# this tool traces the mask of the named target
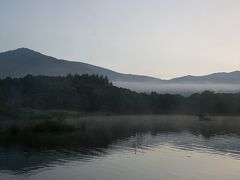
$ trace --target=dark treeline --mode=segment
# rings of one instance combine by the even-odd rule
[[[133,92],[127,89],[115,87],[106,77],[94,75],[69,75],[65,77],[58,77],[36,76],[28,75],[22,78],[8,78],[0,80],[0,113],[21,108],[32,109],[40,109],[47,110],[51,109],[58,110],[69,110],[90,113],[94,112],[121,113],[127,114],[142,113],[167,114],[173,113],[178,114],[200,114],[204,113],[211,114],[240,114],[240,94],[233,94],[215,93],[207,91],[200,94],[197,93],[187,97],[176,95],[151,93],[151,94]]]

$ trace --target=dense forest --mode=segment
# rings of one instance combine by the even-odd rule
[[[215,93],[207,91],[202,93],[197,93],[190,96],[186,97],[180,95],[160,94],[153,92],[149,94],[145,93],[139,93],[126,89],[113,86],[111,82],[106,77],[95,75],[69,75],[65,77],[58,76],[60,77],[36,76],[28,75],[22,78],[8,78],[0,80],[0,113],[3,113],[25,108],[28,109],[34,109],[47,110],[51,109],[58,110],[68,110],[89,113],[93,113],[102,112],[118,114],[122,113],[127,114],[146,114],[150,113],[157,114],[168,114],[172,113],[177,114],[194,114],[196,115],[205,113],[208,114],[240,114],[240,93],[234,94]]]

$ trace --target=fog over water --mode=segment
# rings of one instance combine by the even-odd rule
[[[165,83],[159,84],[155,83],[131,82],[123,82],[117,81],[119,82],[113,82],[113,84],[119,87],[124,87],[139,92],[152,92],[152,91],[160,93],[180,94],[187,95],[194,93],[206,91],[206,90],[211,91],[223,93],[233,93],[240,92],[240,84],[224,84],[196,83],[169,83]]]
[[[72,148],[68,146],[41,149],[37,149],[18,146],[10,147],[0,147],[0,179],[9,180],[15,179],[32,180],[41,180],[45,179],[58,180],[76,180],[80,179],[89,180],[116,180],[129,179],[133,180],[146,179],[157,180],[161,179],[168,180],[225,180],[229,179],[236,180],[240,178],[240,130],[239,117],[212,117],[212,121],[199,121],[195,116],[152,116],[101,116],[83,117],[82,120],[89,123],[87,132],[91,133],[94,138],[99,140],[96,146],[88,147],[80,146]],[[79,119],[69,119],[68,122],[75,124],[79,123]],[[111,141],[105,143],[106,139],[110,139],[114,137]],[[135,132],[130,134],[126,132]],[[98,135],[95,134],[100,131]]]

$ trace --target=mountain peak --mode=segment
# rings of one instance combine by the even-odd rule
[[[203,83],[220,84],[240,84],[240,71],[226,72],[221,72],[207,75],[203,76],[195,76],[189,75],[168,80],[164,81],[163,80],[151,77],[127,74],[118,73],[107,69],[80,62],[74,62],[70,61],[62,60],[61,61],[56,58],[42,54],[38,52],[28,48],[23,47],[17,49],[5,52],[0,53],[0,78],[9,76],[12,77],[18,77],[23,76],[27,74],[40,75],[57,76],[61,75],[63,76],[69,74],[97,74],[107,76],[111,81],[116,82],[137,82],[146,83],[150,82],[151,84],[156,83],[162,83],[197,84]]]
[[[95,74],[107,76],[111,81],[132,82],[163,82],[159,79],[155,78],[146,76],[134,75],[130,75],[126,74],[118,73],[114,71],[85,63],[80,62],[76,62],[64,60],[59,60],[56,58],[46,55],[40,53],[30,49],[24,47],[5,52],[0,53],[0,78],[9,77],[20,77],[24,76],[28,74],[36,75],[59,76],[64,76],[68,74]]]
[[[19,48],[12,50],[11,50],[4,52],[0,53],[1,58],[0,59],[2,60],[6,59],[4,60],[11,58],[9,59],[16,58],[18,60],[28,59],[31,60],[38,59],[38,60],[46,58],[47,58],[49,57],[45,55],[33,50],[28,48],[22,47],[23,48]]]
[[[28,48],[22,47],[21,48],[17,48],[16,50],[21,51],[34,51]]]
[[[24,53],[28,53],[35,54],[33,53],[42,54],[38,52],[28,48],[22,47],[23,48],[18,48],[14,50],[8,51],[9,52],[13,52]]]

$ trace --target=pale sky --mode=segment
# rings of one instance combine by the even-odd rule
[[[147,75],[165,79],[189,74],[194,75],[202,75],[217,72],[240,70],[240,0],[0,0],[0,51],[12,50],[21,47],[26,47],[58,58],[76,61],[80,61],[108,68],[120,72],[126,73]]]

